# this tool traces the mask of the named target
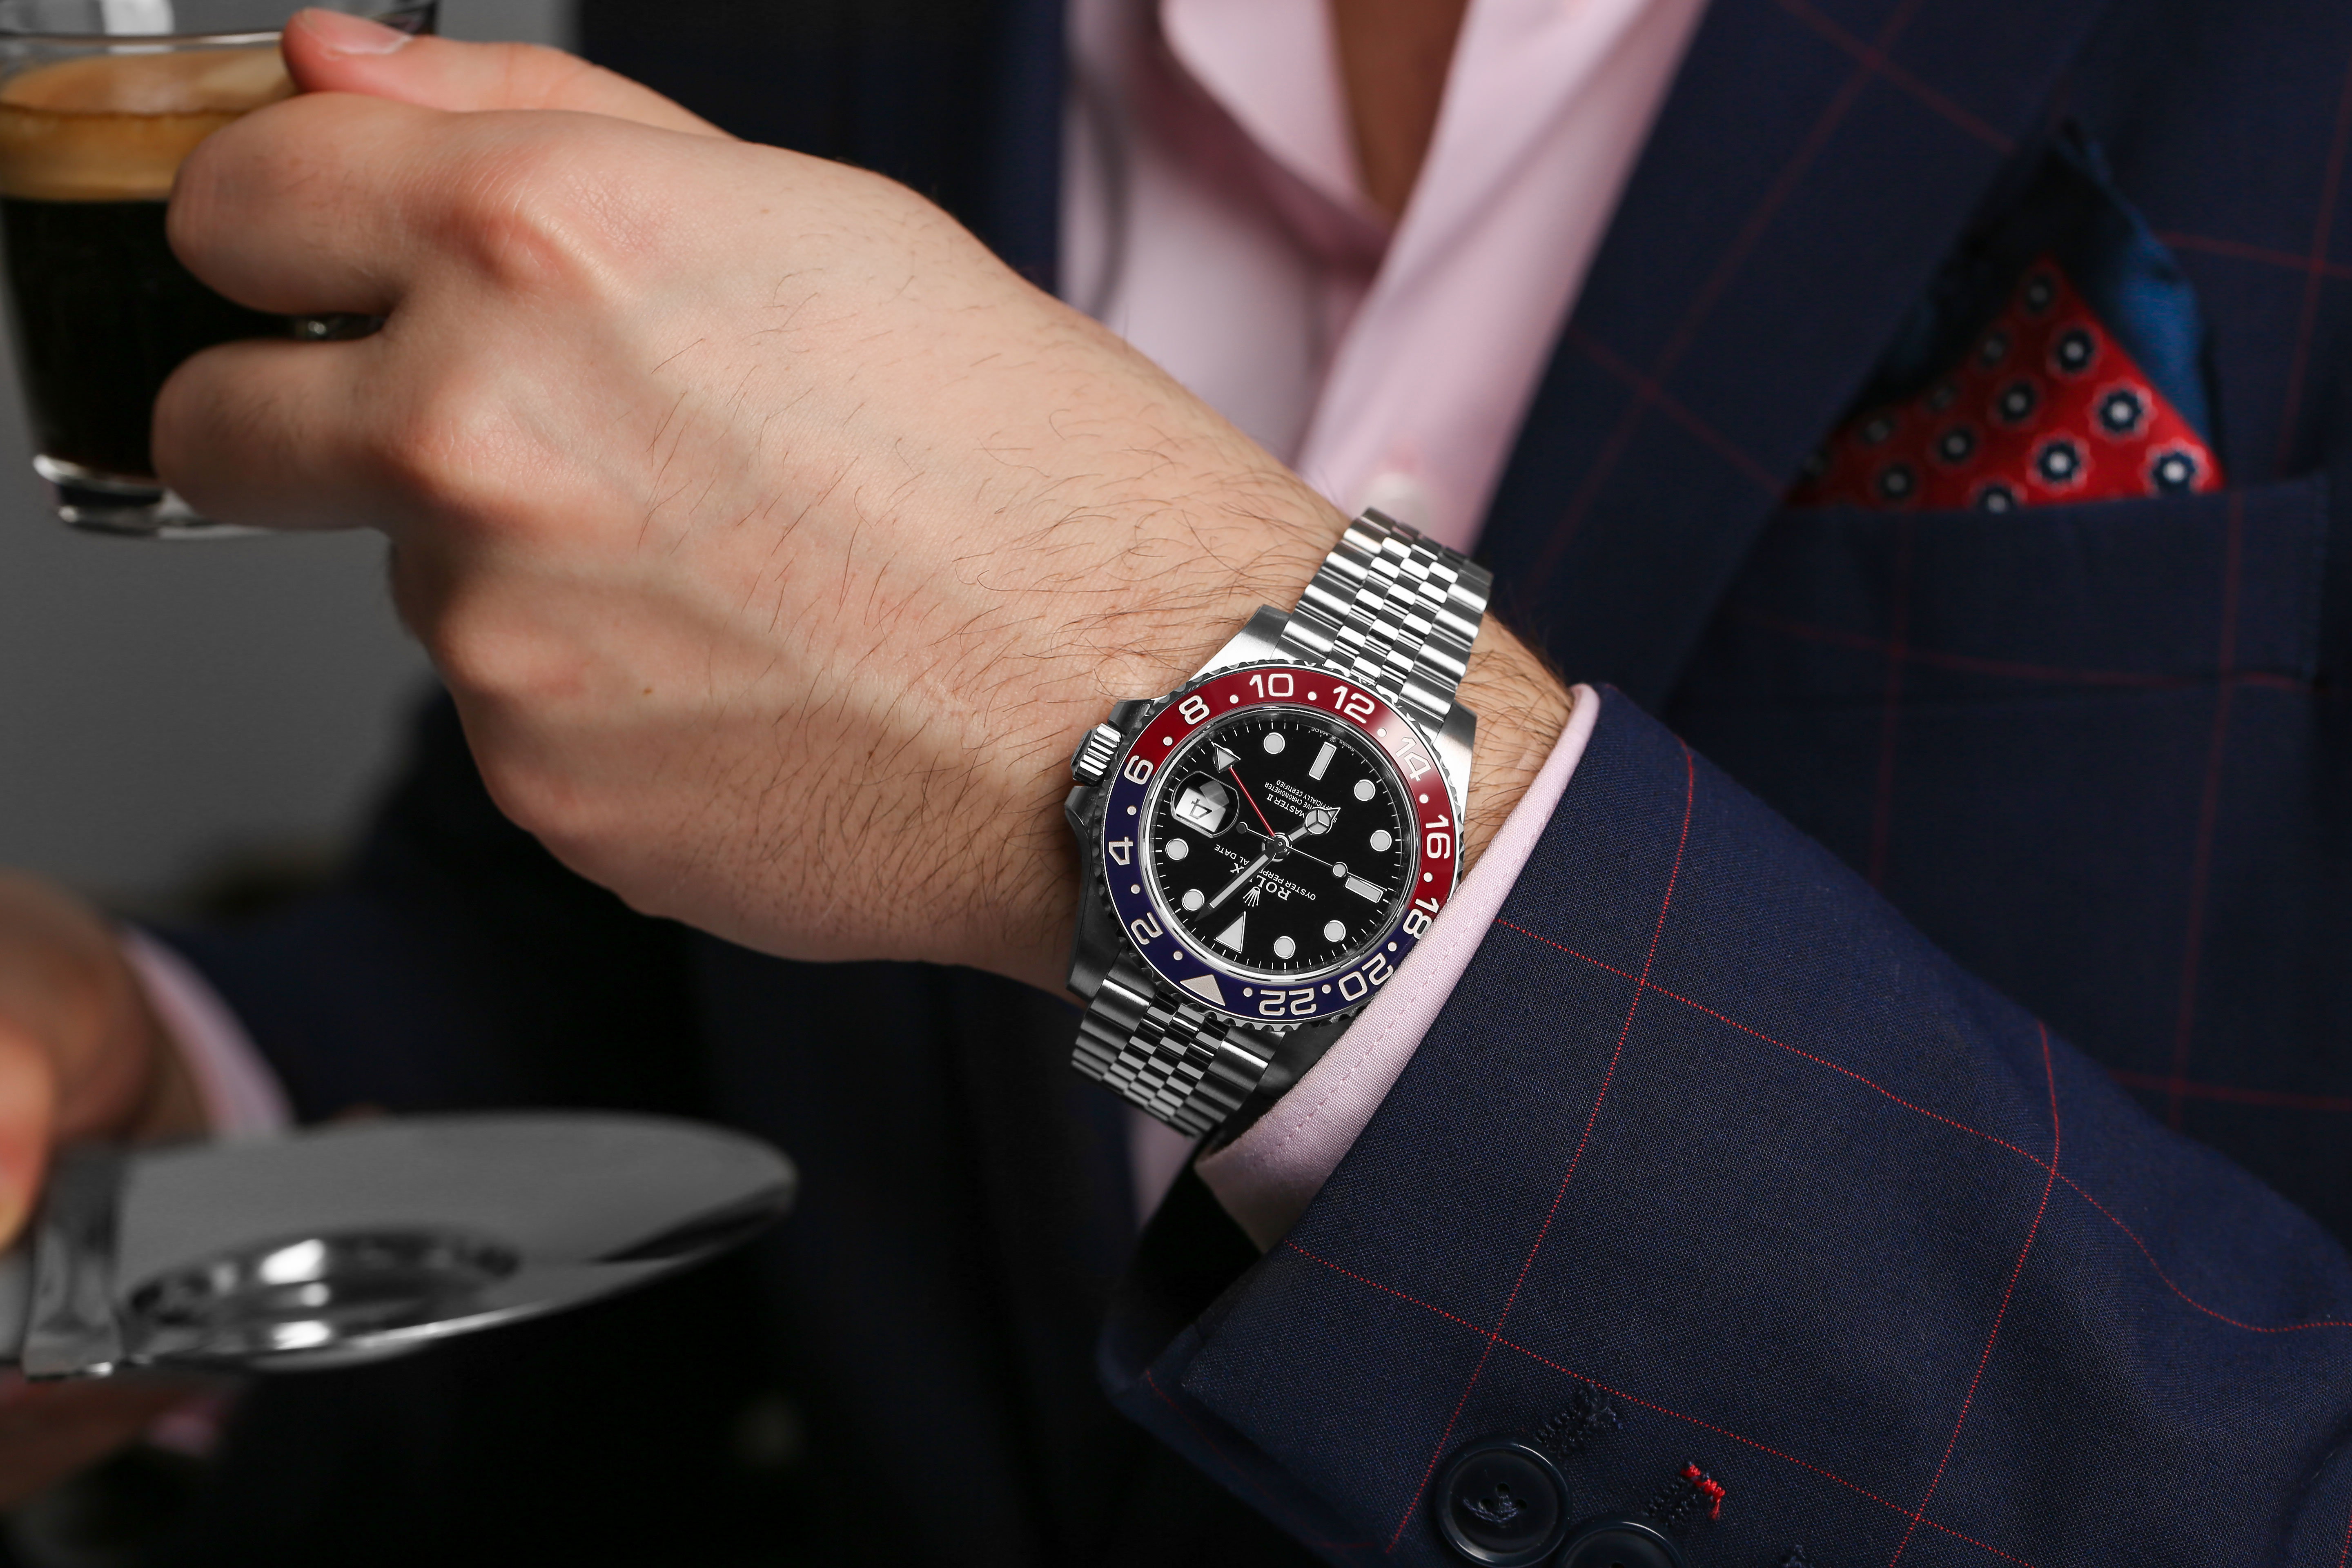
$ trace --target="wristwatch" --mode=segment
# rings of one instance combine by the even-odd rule
[[[1374,510],[1354,521],[1288,615],[1265,606],[1198,674],[1167,696],[1120,702],[1077,746],[1066,812],[1079,844],[1084,885],[1068,984],[1085,1003],[1074,1067],[1184,1133],[1234,1136],[1309,1068],[1344,1025],[1405,962],[1454,888],[1476,718],[1454,698],[1489,597],[1492,573]]]

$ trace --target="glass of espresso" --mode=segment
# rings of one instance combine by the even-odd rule
[[[31,425],[35,468],[52,486],[60,520],[94,531],[152,537],[217,537],[246,531],[205,521],[157,480],[149,442],[153,405],[162,384],[184,360],[211,344],[250,337],[335,338],[373,329],[370,320],[278,317],[244,309],[203,286],[173,256],[165,238],[165,206],[179,164],[200,140],[244,114],[293,92],[278,51],[278,29],[299,0],[0,0],[0,258],[19,382]],[[434,1],[318,0],[415,33],[431,30]]]

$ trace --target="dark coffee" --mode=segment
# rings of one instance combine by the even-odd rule
[[[289,89],[274,49],[239,49],[87,57],[26,71],[0,84],[0,255],[5,257],[18,363],[38,455],[103,479],[145,479],[154,474],[148,441],[155,396],[173,369],[200,349],[234,339],[289,334],[288,320],[239,308],[199,283],[172,254],[165,238],[165,199],[180,162],[203,136]]]
[[[165,241],[163,202],[59,202],[0,195],[0,239],[16,310],[12,327],[37,452],[106,476],[145,477],[154,472],[148,439],[157,392],[174,367],[201,349],[233,339],[286,334],[289,321],[238,307],[201,284],[174,258]]]

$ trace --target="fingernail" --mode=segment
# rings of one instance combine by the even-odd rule
[[[411,42],[411,35],[365,17],[313,7],[299,14],[291,25],[302,27],[319,39],[330,54],[341,56],[380,56],[394,52]]]

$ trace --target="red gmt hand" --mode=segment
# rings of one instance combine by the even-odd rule
[[[1277,836],[1238,773],[1237,765],[1229,765],[1227,770],[1258,817],[1268,837],[1274,837]]]

